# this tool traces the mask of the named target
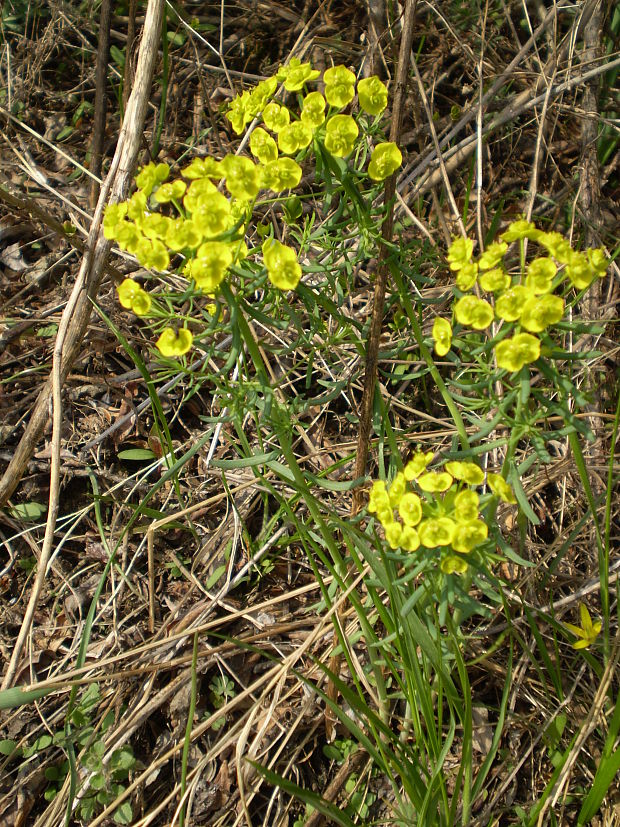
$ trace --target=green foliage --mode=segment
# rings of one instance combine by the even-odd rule
[[[92,722],[101,700],[98,684],[92,683],[85,691],[71,713],[72,730],[68,739],[65,731],[41,735],[31,744],[18,752],[13,742],[0,742],[0,752],[9,755],[21,755],[24,759],[39,755],[51,747],[66,748],[69,743],[80,750],[80,760],[79,765],[88,781],[86,791],[80,795],[76,811],[78,816],[88,823],[123,792],[130,774],[137,763],[130,744],[116,749],[106,759],[107,747],[103,736],[113,723],[114,717],[111,711],[105,716],[97,732]],[[44,793],[45,800],[50,801],[55,798],[70,772],[70,762],[66,758],[47,765],[45,771],[45,777],[48,783]],[[114,822],[118,824],[131,824],[133,817],[130,802],[124,802],[114,811]]]

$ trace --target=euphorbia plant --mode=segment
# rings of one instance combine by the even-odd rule
[[[380,117],[387,105],[387,89],[378,77],[365,78],[357,85],[358,107],[346,113],[356,96],[356,77],[346,66],[335,66],[323,72],[324,93],[310,88],[321,76],[311,65],[294,58],[271,77],[233,99],[225,114],[235,134],[242,135],[250,123],[254,126],[248,141],[251,157],[230,154],[221,159],[196,158],[173,179],[168,164],[147,164],[136,177],[137,190],[127,202],[108,206],[104,221],[104,234],[133,255],[148,270],[163,271],[172,268],[187,279],[195,296],[217,297],[223,281],[235,273],[242,279],[265,275],[274,289],[294,290],[301,279],[303,248],[283,242],[280,226],[261,224],[263,241],[256,244],[256,212],[300,185],[303,164],[311,165],[314,156],[320,187],[330,192],[339,187],[350,197],[353,220],[360,222],[363,238],[367,241],[378,228],[378,221],[371,217],[371,206],[377,191],[375,186],[397,170],[403,159],[396,145],[382,140]],[[128,280],[118,288],[121,305],[139,314],[169,321],[156,343],[161,353],[169,358],[187,354],[194,340],[186,319],[182,324],[135,281]],[[279,83],[289,95],[290,105],[275,99]],[[366,156],[371,155],[365,171]]]

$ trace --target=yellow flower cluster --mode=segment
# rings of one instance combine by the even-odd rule
[[[242,134],[249,122],[261,117],[266,130],[261,127],[253,131],[250,141],[251,152],[264,164],[273,163],[278,153],[293,156],[306,149],[316,137],[334,157],[345,158],[352,153],[359,134],[358,124],[351,115],[340,112],[354,100],[356,92],[361,110],[371,116],[381,116],[387,105],[388,95],[386,87],[376,75],[357,82],[354,73],[342,65],[333,66],[323,72],[324,92],[312,91],[303,96],[299,118],[295,119],[290,109],[271,100],[278,82],[282,82],[286,91],[303,93],[309,83],[319,79],[320,73],[312,68],[310,63],[302,63],[295,57],[286,66],[281,66],[274,78],[262,82],[251,92],[245,91],[230,103],[226,115],[237,135]],[[367,172],[372,180],[381,181],[393,174],[402,164],[402,155],[395,143],[383,142],[374,148]]]
[[[103,228],[105,237],[116,242],[120,248],[134,255],[145,268],[160,271],[169,269],[172,256],[179,254],[184,261],[182,271],[205,295],[214,295],[231,269],[250,255],[244,239],[246,226],[260,190],[278,194],[299,186],[303,169],[294,157],[304,152],[316,138],[335,157],[345,158],[353,151],[360,127],[351,115],[335,111],[349,105],[356,93],[356,76],[344,66],[336,66],[324,72],[325,93],[306,90],[307,84],[318,80],[321,73],[295,57],[274,76],[260,83],[251,91],[245,91],[230,103],[226,115],[236,133],[241,135],[249,123],[261,117],[263,123],[253,131],[248,145],[252,158],[229,154],[219,161],[211,157],[196,158],[171,181],[169,165],[149,163],[136,176],[137,189],[127,201],[108,205],[104,215]],[[270,237],[262,245],[263,262],[270,282],[280,290],[296,289],[302,273],[295,250]],[[402,164],[402,155],[394,143],[379,143],[373,151],[368,170],[370,178],[379,181],[389,176]],[[387,106],[387,88],[376,76],[357,83],[358,106],[369,115],[380,115]],[[135,280],[127,279],[117,288],[121,305],[143,316],[151,313],[152,299]],[[170,327],[158,339],[158,347],[165,356],[180,356],[192,346],[191,332]],[[273,100],[279,82],[289,93],[300,93],[301,106],[298,118],[287,107]]]
[[[465,294],[456,301],[453,308],[455,320],[464,326],[479,330],[486,330],[495,319],[518,325],[518,331],[509,338],[505,338],[496,345],[495,352],[498,367],[514,372],[540,358],[540,339],[535,336],[561,320],[564,314],[564,299],[552,292],[566,280],[578,289],[585,289],[598,277],[604,277],[607,267],[607,260],[602,249],[589,249],[584,252],[574,251],[567,240],[559,233],[540,231],[528,220],[513,221],[497,242],[491,244],[477,260],[473,261],[473,241],[468,238],[456,238],[450,246],[447,257],[450,269],[456,273],[456,287]],[[549,255],[535,258],[527,265],[526,272],[513,279],[504,268],[503,261],[511,242],[528,239],[544,248]],[[452,339],[452,326],[447,320],[438,318],[434,322],[432,334],[437,355],[444,356],[450,350]],[[493,303],[471,293],[477,283],[482,291],[493,296]]]
[[[182,177],[169,181],[170,167],[166,164],[147,164],[136,177],[138,189],[127,201],[108,205],[104,214],[103,227],[105,237],[116,241],[120,248],[133,254],[145,268],[162,271],[170,267],[170,257],[180,252],[186,260],[182,272],[195,283],[196,287],[208,295],[214,294],[232,266],[240,263],[249,253],[243,237],[245,231],[244,222],[260,189],[265,188],[277,193],[297,185],[301,177],[301,167],[291,158],[280,158],[270,145],[271,136],[258,134],[252,148],[261,163],[257,164],[248,158],[229,155],[219,162],[212,158],[195,159],[180,172]],[[271,264],[267,269],[269,280],[279,289],[295,289],[302,274],[294,249],[282,246],[287,252],[279,257],[286,265]],[[151,297],[133,280],[127,279],[117,288],[121,305],[140,315],[148,315],[152,304]],[[192,342],[186,330],[179,343],[175,332],[169,327],[157,345],[164,356],[178,356],[190,349]],[[224,181],[230,197],[219,191],[215,182]],[[167,214],[160,212],[162,205],[166,205]]]
[[[427,470],[434,453],[417,451],[402,472],[397,473],[390,486],[380,480],[374,482],[369,496],[368,511],[375,514],[383,527],[386,539],[391,548],[413,552],[421,547],[440,550],[440,568],[445,573],[462,573],[469,567],[464,557],[487,540],[489,527],[479,516],[481,502],[480,496],[474,489],[484,482],[484,473],[476,463],[465,461],[446,462],[442,470]],[[516,499],[510,486],[501,475],[488,473],[486,478],[489,489],[504,502],[515,503]]]

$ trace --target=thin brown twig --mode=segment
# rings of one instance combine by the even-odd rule
[[[389,247],[392,239],[394,214],[394,201],[396,178],[393,174],[386,182],[383,201],[386,212],[382,227],[382,240],[376,274],[370,331],[367,342],[364,381],[364,389],[360,406],[359,429],[354,478],[359,479],[365,475],[377,370],[379,345],[382,328],[385,296],[389,269],[388,265]],[[402,32],[400,53],[396,81],[390,135],[390,141],[398,144],[400,139],[404,101],[407,83],[407,75],[410,61],[416,6],[415,0],[410,0],[406,3]],[[361,494],[358,490],[354,499],[354,513],[359,509]]]
[[[107,71],[109,55],[111,16],[111,0],[102,0],[100,16],[95,83],[95,100],[93,120],[93,135],[91,147],[91,159],[90,166],[91,170],[97,177],[101,177],[105,133],[107,102]],[[91,180],[90,203],[91,209],[95,208],[99,193],[99,181]]]

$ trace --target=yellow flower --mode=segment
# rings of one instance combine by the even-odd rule
[[[240,95],[236,96],[230,103],[225,116],[229,121],[235,133],[238,135],[242,133],[247,123],[253,119],[250,111],[251,100],[249,91],[245,91]]]
[[[223,174],[219,162],[212,157],[200,158],[195,157],[188,166],[181,170],[181,174],[186,178],[191,180],[204,177],[220,179]]]
[[[459,323],[480,330],[487,328],[493,320],[494,315],[492,306],[485,300],[472,295],[466,295],[459,299],[454,306],[455,317]]]
[[[207,205],[212,203],[212,196],[217,195],[221,195],[213,183],[206,177],[201,177],[193,180],[188,189],[183,199],[183,205],[189,212],[193,213]]]
[[[288,155],[292,155],[309,145],[312,140],[312,131],[310,127],[302,121],[295,121],[282,129],[278,134],[278,146],[281,152]]]
[[[498,367],[514,372],[519,371],[525,365],[536,361],[540,356],[540,350],[541,344],[538,338],[528,333],[520,333],[510,338],[505,339],[496,345],[495,349],[496,359]]]
[[[399,548],[403,529],[401,524],[397,521],[393,521],[384,526],[384,529],[387,541],[391,548],[394,549]]]
[[[518,320],[520,317],[525,303],[532,295],[531,291],[523,285],[517,285],[502,293],[497,300],[495,304],[495,312],[498,318],[510,322]]]
[[[420,544],[419,535],[415,528],[405,525],[402,530],[400,538],[400,546],[405,550],[411,552],[416,551]]]
[[[488,526],[481,520],[476,519],[471,521],[459,522],[457,523],[452,542],[452,548],[456,551],[462,553],[468,553],[487,539],[488,533]]]
[[[474,244],[472,239],[459,237],[454,239],[448,250],[447,258],[451,270],[456,271],[460,270],[466,264],[470,263]]]
[[[542,233],[542,231],[538,230],[533,223],[525,220],[516,220],[509,225],[506,231],[501,235],[501,239],[505,242],[510,242],[526,238],[533,240],[537,240]]]
[[[259,127],[254,130],[250,138],[250,149],[252,153],[263,165],[273,161],[277,160],[278,156],[278,150],[275,140],[263,129]]]
[[[505,242],[494,242],[481,254],[478,260],[479,270],[490,270],[496,267],[501,261],[508,248],[508,244]]]
[[[293,57],[286,66],[280,67],[276,75],[276,79],[281,82],[283,81],[285,89],[290,92],[300,91],[307,82],[314,80],[319,77],[320,73],[318,70],[313,70],[310,63],[301,63],[300,59]]]
[[[352,117],[348,115],[335,115],[329,119],[326,126],[325,147],[331,154],[337,157],[344,157],[348,155],[352,152],[355,140],[359,133],[359,129],[356,123]]]
[[[602,621],[597,621],[593,623],[589,612],[585,604],[581,603],[579,608],[581,625],[580,628],[571,624],[565,624],[570,631],[577,636],[578,640],[571,645],[575,649],[583,649],[587,648],[594,643],[602,628]]]
[[[597,277],[602,278],[605,276],[608,266],[608,260],[603,249],[599,248],[587,248],[586,253],[589,262]]]
[[[434,342],[434,349],[436,354],[441,357],[445,356],[450,350],[452,338],[452,328],[449,322],[445,319],[437,316],[434,321],[432,331],[432,335]]]
[[[458,523],[467,522],[477,519],[479,507],[479,497],[477,492],[467,489],[458,493],[454,500],[454,517]]]
[[[506,289],[510,286],[511,280],[509,275],[500,267],[486,271],[479,278],[480,285],[484,291],[495,293]],[[457,287],[458,285],[458,278],[457,280]]]
[[[301,179],[302,171],[301,167],[291,158],[283,157],[275,161],[271,162],[260,168],[261,174],[261,186],[274,192],[279,193],[286,189],[291,189],[296,187],[299,183]]]
[[[265,124],[272,132],[277,133],[290,123],[290,112],[285,106],[281,106],[273,101],[267,105],[263,111],[263,120]]]
[[[128,278],[116,287],[120,303],[124,308],[133,310],[133,312],[140,316],[146,315],[149,311],[151,306],[151,297],[135,280]]]
[[[232,223],[231,216],[231,203],[221,192],[214,191],[207,193],[194,202],[195,206],[192,211],[192,223],[196,231],[205,239],[210,239],[219,235],[231,227]],[[195,185],[191,184],[190,190]]]
[[[291,290],[296,288],[301,276],[301,269],[295,251],[291,248],[274,239],[267,239],[262,246],[263,256],[269,279],[274,286],[283,290]]]
[[[372,76],[359,81],[357,90],[360,107],[367,113],[375,116],[381,114],[385,109],[387,105],[388,93],[386,87],[377,76]]]
[[[508,503],[515,504],[517,501],[511,487],[500,474],[488,473],[487,476],[487,480],[489,487],[493,493],[500,497],[501,500]]]
[[[168,177],[170,170],[169,165],[164,163],[155,164],[153,161],[142,168],[136,177],[136,184],[139,190],[141,190],[145,196],[148,196],[156,185],[164,182]]]
[[[173,180],[175,181],[162,184],[156,191],[154,197],[158,203],[167,203],[173,200],[179,200],[184,195],[187,185],[180,179]]]
[[[104,234],[105,238],[114,240],[117,229],[124,223],[124,219],[127,213],[127,202],[108,203],[105,210],[103,222]]]
[[[338,108],[342,108],[349,104],[355,95],[355,75],[343,65],[338,65],[325,71],[323,77],[325,84],[325,98],[330,105]]]
[[[468,565],[464,558],[456,555],[449,555],[442,558],[440,566],[441,571],[445,574],[462,574],[468,569]]]
[[[162,333],[156,342],[156,346],[164,357],[175,357],[182,356],[190,350],[193,342],[193,337],[189,329],[183,328],[176,330],[172,328],[168,327]]]
[[[303,100],[301,115],[301,121],[313,129],[319,128],[325,119],[325,113],[326,103],[325,99],[321,93],[316,91],[308,94]]]
[[[368,169],[368,173],[371,179],[375,181],[381,181],[387,178],[395,172],[402,165],[402,154],[396,144],[392,142],[378,143],[373,151]]]
[[[446,472],[434,472],[430,471],[422,475],[417,479],[417,483],[423,492],[432,493],[443,492],[448,490],[452,484],[453,480],[452,476]]]
[[[233,197],[242,200],[250,200],[256,197],[259,190],[259,179],[258,170],[256,166],[249,158],[240,156],[228,155],[221,162],[226,178],[226,186]]]
[[[422,504],[419,496],[410,492],[403,494],[398,505],[399,514],[401,518],[406,526],[414,527],[421,521],[422,515]]]
[[[425,453],[420,451],[417,451],[406,465],[404,471],[404,473],[406,480],[411,481],[420,476],[425,470],[432,460],[434,455],[433,451]]]
[[[563,237],[559,232],[541,232],[537,239],[538,243],[545,247],[554,258],[562,263],[567,263],[570,259],[573,252],[568,240]]]
[[[390,486],[389,493],[390,504],[392,508],[398,508],[403,497],[406,491],[406,479],[403,472],[398,472],[394,478]]]
[[[523,327],[527,330],[534,333],[542,332],[549,326],[556,323],[562,319],[564,312],[564,302],[561,297],[551,294],[546,294],[533,297],[526,302],[521,313],[520,322]]]
[[[537,295],[548,293],[552,287],[552,282],[558,268],[551,258],[545,257],[540,257],[533,260],[527,267],[527,276],[525,282],[525,286]]]
[[[457,525],[454,521],[447,517],[440,517],[423,520],[419,525],[417,530],[421,543],[428,548],[434,548],[438,546],[446,546],[450,545],[454,536]]]
[[[461,266],[457,273],[456,280],[456,285],[461,292],[466,292],[472,289],[476,282],[479,270],[478,269],[478,263],[467,262]],[[450,268],[455,269],[452,264]]]
[[[465,482],[470,485],[480,485],[484,479],[484,473],[478,465],[472,462],[454,461],[450,461],[445,464],[445,468],[454,478]]]
[[[368,511],[371,513],[376,513],[381,509],[389,508],[390,506],[389,496],[387,491],[385,482],[382,480],[376,480],[373,484],[369,496]]]

